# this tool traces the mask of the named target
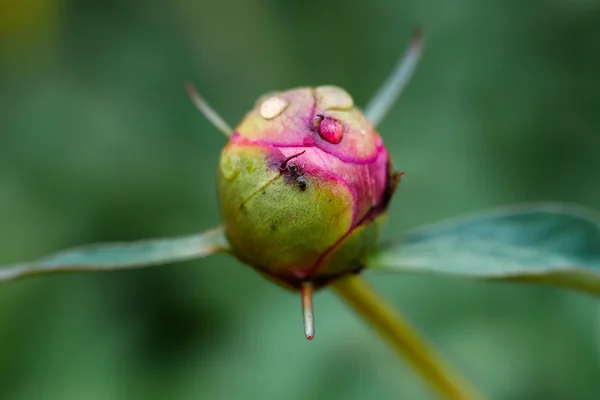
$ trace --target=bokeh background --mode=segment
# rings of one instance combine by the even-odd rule
[[[219,224],[214,175],[224,138],[190,105],[182,84],[190,79],[230,124],[236,124],[262,93],[304,85],[337,84],[349,90],[357,104],[365,104],[403,51],[415,24],[423,25],[428,37],[426,52],[415,78],[380,130],[398,167],[407,172],[392,205],[386,237],[396,236],[408,228],[488,207],[540,200],[572,201],[600,209],[600,0],[502,1],[304,1],[246,0],[148,2],[140,0],[0,0],[0,265],[30,259],[63,248],[98,241],[128,240],[193,233]],[[22,280],[0,286],[0,400],[151,399],[427,399],[433,396],[413,373],[329,291],[316,295],[317,338],[309,343],[303,337],[299,299],[226,256],[149,269],[91,274],[66,274]],[[485,394],[494,399],[596,399],[600,388],[599,303],[590,297],[532,285],[470,282],[450,278],[377,274],[369,280],[409,317],[431,342]]]

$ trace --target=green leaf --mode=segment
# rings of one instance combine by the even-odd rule
[[[369,267],[376,270],[424,272],[456,275],[469,278],[523,281],[551,284],[600,296],[600,215],[595,211],[572,205],[549,203],[513,206],[497,210],[454,219],[438,224],[410,231],[396,242],[384,244],[369,260]]]
[[[67,271],[93,271],[138,268],[169,263],[197,258],[228,250],[228,244],[221,227],[200,234],[178,237],[147,240],[132,242],[95,244],[62,252],[42,258],[36,261],[8,266],[0,268],[0,282],[9,281],[20,277],[37,274]]]

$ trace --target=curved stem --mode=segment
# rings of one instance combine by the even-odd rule
[[[421,338],[416,330],[412,327],[368,284],[364,278],[358,275],[351,275],[336,282],[333,286],[337,293],[353,307],[356,312],[373,326],[377,331],[394,349],[399,355],[406,359],[417,372],[446,399],[459,400],[471,400],[480,399],[479,395],[460,377],[447,366],[441,359]]]
[[[422,53],[424,41],[423,35],[420,29],[416,28],[413,33],[410,44],[406,52],[398,62],[391,74],[369,102],[365,108],[365,115],[371,122],[376,127],[385,117],[390,109],[402,93],[416,69]]]
[[[192,83],[188,82],[186,84],[186,89],[191,100],[194,105],[213,125],[216,128],[224,134],[229,139],[233,134],[233,130],[225,121],[210,105],[198,92]]]

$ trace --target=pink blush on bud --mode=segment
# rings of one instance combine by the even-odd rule
[[[318,131],[321,138],[326,141],[332,144],[336,144],[340,143],[343,137],[343,133],[344,129],[342,124],[338,121],[334,119],[329,118],[325,118],[318,124]]]
[[[305,136],[303,139],[303,146],[307,146],[310,147],[315,146],[315,141],[313,137],[311,136]]]

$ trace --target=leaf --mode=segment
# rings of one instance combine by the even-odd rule
[[[178,237],[147,240],[133,242],[96,244],[65,251],[28,263],[23,263],[4,267],[0,267],[0,282],[9,281],[20,277],[37,274],[67,271],[93,271],[123,269],[138,268],[198,258],[228,250],[228,244],[221,227],[198,234]]]
[[[398,242],[385,244],[370,258],[369,267],[378,270],[451,274],[469,278],[522,281],[551,284],[600,296],[600,216],[597,212],[579,206],[553,203],[541,203],[507,207],[502,209],[449,220],[441,223],[407,232]]]

